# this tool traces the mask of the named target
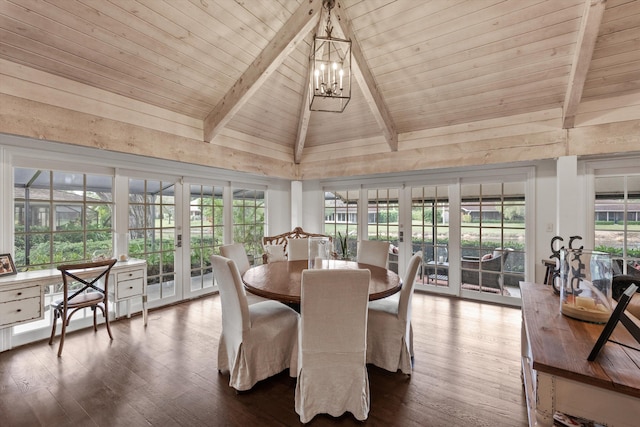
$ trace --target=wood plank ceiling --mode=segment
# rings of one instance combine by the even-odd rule
[[[334,26],[354,41],[354,60],[357,69],[352,99],[343,114],[308,112],[305,99],[312,35],[324,26],[326,18],[319,0],[234,1],[230,0],[0,0],[0,59],[59,76],[201,121],[204,141],[215,139],[222,130],[236,132],[278,147],[299,164],[310,151],[346,144],[383,152],[397,151],[398,135],[563,107],[565,128],[573,126],[573,116],[581,102],[640,93],[640,0],[398,0],[338,0],[332,14]]]

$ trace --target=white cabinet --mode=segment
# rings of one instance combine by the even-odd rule
[[[144,324],[147,325],[147,303],[146,284],[147,280],[146,267],[146,260],[132,260],[126,261],[120,261],[112,268],[109,281],[109,286],[113,293],[111,299],[115,304],[116,309],[115,312],[116,318],[121,317],[120,310],[120,302],[126,301],[127,307],[127,317],[131,316],[131,300],[135,298],[140,298],[142,302],[142,311]]]
[[[0,277],[0,352],[11,348],[10,333],[3,330],[16,325],[37,320],[44,318],[45,308],[44,292],[46,287],[62,282],[61,273],[56,269],[21,272],[14,275]],[[131,300],[137,298],[141,299],[144,325],[147,325],[147,296],[146,292],[147,272],[147,260],[131,259],[127,261],[118,261],[111,270],[109,280],[109,301],[115,306],[115,318],[121,317],[120,309],[121,303],[126,303],[126,315],[131,316]]]
[[[25,287],[17,286],[0,290],[0,328],[14,325],[42,318],[43,314],[43,290],[38,284]]]

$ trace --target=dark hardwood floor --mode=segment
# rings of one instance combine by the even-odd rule
[[[259,383],[250,391],[237,394],[228,385],[228,375],[218,374],[216,367],[218,339],[221,327],[220,296],[212,296],[150,312],[149,325],[144,328],[141,316],[112,322],[114,341],[110,343],[103,325],[94,333],[91,328],[67,335],[62,358],[56,358],[57,342],[51,347],[44,341],[0,353],[0,423],[3,427],[24,426],[287,426],[301,424],[294,408],[295,381],[285,372]],[[339,418],[323,415],[315,417],[309,425],[434,426],[527,426],[525,402],[520,376],[520,336],[521,314],[517,309],[419,293],[413,299],[415,366],[411,377],[369,366],[371,408],[368,420],[361,424],[348,413]]]

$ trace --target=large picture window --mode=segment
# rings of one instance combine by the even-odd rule
[[[218,252],[218,247],[222,244],[224,232],[223,225],[223,189],[219,187],[191,184],[190,189],[189,216],[190,232],[190,282],[191,292],[213,286],[212,268],[210,259],[213,254]]]
[[[640,275],[640,174],[599,177],[595,177],[595,237],[594,241],[596,250],[611,253],[614,259],[614,274]]]
[[[25,168],[14,168],[14,210],[15,264],[18,271],[54,268],[62,262],[83,261],[90,260],[99,254],[109,256],[113,256],[113,178],[109,176]]]
[[[448,186],[429,186],[412,188],[412,203],[411,208],[412,218],[411,235],[413,252],[422,250],[424,263],[422,279],[423,283],[436,286],[449,286],[449,280],[448,276],[449,266],[448,248],[449,242],[449,209]]]
[[[243,243],[251,264],[259,264],[262,260],[261,255],[263,251],[262,246],[262,237],[264,236],[265,222],[265,195],[263,190],[249,189],[233,189],[233,239],[234,243]]]
[[[519,296],[519,281],[524,279],[525,251],[525,187],[523,182],[511,182],[509,183],[465,184],[461,186],[461,288],[474,291],[494,293],[506,296]]]
[[[175,232],[176,228],[175,189],[174,183],[155,180],[129,179],[129,255],[135,258],[146,259],[148,272],[147,279],[147,290],[149,301],[176,297],[175,268]]]
[[[389,256],[389,268],[393,271],[398,272],[399,217],[399,189],[372,189],[367,191],[368,196],[367,217],[367,239],[386,241],[391,244],[391,252]]]
[[[324,191],[324,234],[332,236],[334,243],[334,249],[340,257],[346,259],[355,256],[357,248],[358,234],[358,210],[359,190],[351,190],[329,191]]]

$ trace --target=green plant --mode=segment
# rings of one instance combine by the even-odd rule
[[[347,259],[349,255],[348,250],[348,240],[347,242],[348,237],[345,233],[344,237],[341,232],[338,231],[338,239],[340,243],[341,248],[342,259]]]

